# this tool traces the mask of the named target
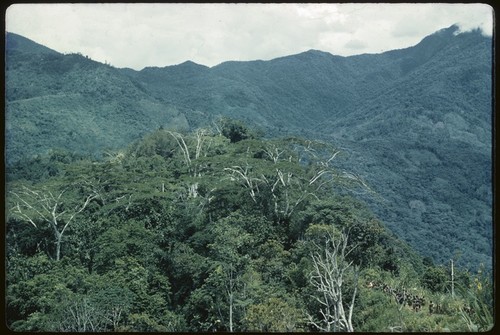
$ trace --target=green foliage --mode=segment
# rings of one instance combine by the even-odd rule
[[[372,291],[362,287],[359,293],[358,302],[358,312],[353,315],[354,318],[353,322],[356,330],[364,332],[378,332],[382,331],[384,332],[389,331],[388,327],[398,325],[398,315],[397,306],[392,304],[391,297],[380,291]]]
[[[422,278],[422,282],[424,286],[433,292],[445,292],[448,285],[449,277],[446,272],[446,270],[442,267],[427,267],[425,272]]]
[[[242,140],[253,138],[254,136],[248,128],[240,121],[227,118],[223,118],[219,121],[222,135],[229,139],[233,143],[238,142]]]
[[[459,286],[459,292],[462,296],[466,304],[460,308],[462,318],[466,323],[469,331],[490,331],[494,325],[494,309],[493,285],[490,271],[485,270],[484,265],[481,265],[469,286]]]
[[[23,177],[7,182],[6,281],[7,325],[15,331],[94,331],[161,332],[202,331],[248,331],[285,332],[314,330],[306,316],[319,313],[319,303],[311,297],[317,294],[310,280],[312,265],[310,254],[329,235],[349,231],[349,260],[361,266],[359,281],[350,273],[345,279],[346,296],[350,296],[358,282],[358,291],[353,318],[355,329],[362,331],[403,330],[407,331],[466,330],[475,325],[487,324],[492,305],[487,292],[492,292],[483,277],[477,277],[481,284],[457,269],[457,284],[476,284],[474,294],[452,298],[447,290],[449,277],[444,269],[426,262],[404,243],[391,234],[355,196],[363,188],[362,181],[346,182],[345,174],[326,160],[336,152],[329,144],[298,139],[267,140],[250,138],[233,142],[217,133],[204,130],[183,134],[167,130],[158,130],[127,148],[110,155],[104,160],[73,159],[71,155],[53,153],[52,158],[40,160],[57,166],[58,172],[51,176],[42,171],[49,165],[39,164],[39,171],[22,170]],[[54,257],[54,231],[33,202],[31,209],[24,202],[34,197],[28,190],[45,193],[47,197],[39,197],[38,206],[47,199],[60,199],[56,209],[61,224],[67,223],[71,212],[90,194],[97,194],[69,225],[62,238],[62,257],[57,261]],[[398,305],[391,295],[367,287],[368,282],[386,283],[398,289],[406,288],[440,304],[440,313],[429,314],[426,308],[417,311]],[[482,312],[475,319],[464,319],[461,312],[467,304]]]
[[[255,305],[251,305],[248,309],[244,322],[245,327],[247,331],[272,332],[288,332],[303,331],[305,323],[304,312],[292,305],[288,302],[278,298],[271,297],[263,303]]]
[[[151,262],[156,250],[155,236],[153,232],[144,228],[143,224],[139,223],[132,219],[122,224],[118,227],[111,227],[97,237],[96,243],[97,245],[96,256],[94,260],[94,269],[100,273],[106,272],[117,267],[116,260],[126,257],[131,256],[141,261],[142,264],[147,264]]]
[[[31,178],[40,180],[54,177],[66,169],[46,161],[45,155],[56,147],[75,154],[116,161],[120,155],[109,154],[141,138],[155,129],[161,129],[140,144],[129,149],[138,157],[134,169],[150,172],[179,151],[166,129],[179,132],[214,126],[221,135],[207,150],[207,157],[224,148],[227,141],[238,143],[261,137],[255,129],[265,129],[268,136],[297,135],[324,140],[346,150],[334,160],[338,168],[350,171],[349,177],[363,176],[377,195],[365,191],[361,196],[392,231],[437,263],[445,263],[457,249],[465,251],[460,266],[473,267],[480,263],[492,265],[491,109],[492,40],[477,31],[457,33],[457,27],[453,26],[429,36],[413,47],[379,54],[341,57],[314,50],[268,61],[228,62],[210,68],[190,62],[162,68],[151,67],[136,71],[98,63],[79,53],[62,54],[15,34],[6,33],[6,157],[8,179]],[[253,151],[254,158],[265,157],[265,151]],[[394,263],[388,262],[386,269],[398,270]],[[154,152],[159,156],[153,160],[148,155]],[[308,164],[308,157],[302,157],[302,164]]]
[[[155,155],[158,155],[164,158],[171,158],[176,150],[177,149],[177,145],[174,138],[164,130],[160,130],[148,135],[143,139],[139,141],[132,145],[130,149],[132,154],[136,157],[151,157]]]

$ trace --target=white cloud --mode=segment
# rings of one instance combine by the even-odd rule
[[[492,35],[492,8],[481,4],[462,4],[458,5],[436,4],[225,4],[159,4],[16,4],[8,8],[6,15],[6,31],[14,32],[61,52],[80,52],[102,62],[106,61],[117,67],[129,67],[140,69],[146,66],[165,66],[190,60],[210,66],[229,60],[269,59],[301,52],[310,49],[317,49],[344,56],[361,53],[376,53],[388,50],[408,47],[417,43],[425,36],[456,23],[465,31],[478,27]]]
[[[365,48],[366,48],[366,44],[359,40],[353,39],[354,40],[350,40],[344,45],[347,49],[354,50],[361,50]]]

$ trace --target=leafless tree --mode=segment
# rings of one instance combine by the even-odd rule
[[[285,150],[282,150],[275,145],[268,145],[264,150],[264,151],[269,158],[276,164],[280,158],[280,157],[284,152],[285,154]]]
[[[272,197],[270,199],[274,207],[275,214],[279,217],[286,219],[291,216],[294,211],[307,197],[311,196],[317,198],[316,193],[327,183],[332,181],[332,178],[320,178],[327,172],[322,170],[310,179],[305,178],[280,168],[275,169],[276,173],[272,176],[266,176],[261,173],[258,177],[252,170],[248,164],[245,166],[233,166],[223,170],[231,174],[231,180],[236,181],[249,190],[249,193],[254,203],[257,203],[257,197],[261,189],[265,188],[270,191]]]
[[[224,168],[224,171],[231,173],[231,180],[241,182],[244,187],[248,188],[251,197],[254,202],[257,203],[256,197],[259,192],[258,184],[260,180],[257,178],[251,176],[251,170],[248,164],[244,167],[240,166],[233,166],[229,168]]]
[[[55,239],[56,249],[56,261],[60,260],[62,238],[66,230],[74,221],[75,217],[85,209],[93,199],[99,198],[99,193],[95,188],[83,199],[76,203],[63,197],[70,187],[67,187],[55,193],[48,189],[32,189],[25,186],[18,191],[13,191],[9,192],[14,198],[14,205],[10,210],[11,213],[23,220],[28,222],[38,229],[36,221],[43,221],[49,224],[53,231]]]
[[[311,255],[313,263],[313,270],[310,276],[310,282],[319,294],[313,297],[321,304],[320,312],[321,316],[321,320],[316,320],[310,315],[308,315],[310,323],[322,331],[340,331],[353,332],[352,317],[357,290],[358,269],[350,262],[346,258],[355,247],[348,248],[348,234],[343,232],[337,237],[330,233],[323,247],[316,246],[319,250]],[[344,307],[344,283],[348,271],[354,271],[354,291],[348,306]]]
[[[233,315],[234,305],[235,285],[236,281],[235,280],[235,275],[234,270],[232,264],[229,269],[228,280],[226,283],[225,287],[229,302],[229,331],[233,333]]]
[[[122,314],[126,308],[126,303],[120,302],[109,303],[105,306],[88,297],[80,297],[66,303],[61,306],[61,310],[58,316],[58,327],[60,331],[67,332],[100,332],[112,329],[114,332],[118,330],[122,318]]]
[[[212,140],[208,140],[210,133],[207,129],[198,129],[195,133],[195,138],[187,138],[178,132],[167,131],[176,141],[182,153],[184,162],[190,174],[194,177],[201,177],[201,171],[203,167],[196,163],[197,160],[204,155],[210,146]],[[198,195],[198,182],[194,182],[188,186],[188,196],[195,199]],[[193,140],[195,145],[194,150],[189,150],[192,145]],[[191,154],[194,151],[194,156]]]
[[[208,137],[206,136],[210,134],[209,133],[206,129],[201,128],[196,130],[196,144],[195,155],[195,159],[198,159],[202,154],[203,150],[203,145]]]
[[[65,332],[95,332],[104,331],[106,326],[105,321],[102,315],[102,311],[98,308],[87,298],[83,298],[70,304],[61,316],[61,320],[59,323],[59,330]]]
[[[176,141],[180,148],[182,152],[184,159],[185,163],[189,168],[191,165],[191,159],[189,150],[184,138],[180,133],[169,131],[167,131]]]

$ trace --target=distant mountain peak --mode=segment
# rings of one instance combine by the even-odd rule
[[[154,66],[150,66],[146,67],[141,70],[143,72],[158,71],[156,70],[173,71],[171,70],[179,71],[200,70],[209,69],[209,67],[194,62],[190,60],[177,64],[173,65],[169,65],[162,67]]]
[[[330,53],[325,51],[314,49],[310,49],[306,51],[298,54],[299,55],[307,55],[325,57],[330,57],[335,56]]]
[[[486,36],[480,27],[464,30],[457,24],[454,24],[446,28],[441,29],[432,34],[426,37],[438,36],[441,37],[447,37],[451,38],[462,34]]]
[[[281,58],[294,57],[300,59],[306,60],[317,59],[322,59],[334,57],[341,57],[339,56],[335,56],[328,52],[323,51],[315,49],[310,49],[308,50],[294,55],[283,57]]]
[[[56,51],[27,38],[17,34],[8,32],[6,34],[6,51],[13,51],[15,50],[27,53],[34,53],[39,54],[43,53],[48,54],[60,54]]]
[[[188,60],[184,62],[173,66],[186,67],[191,67],[204,68],[208,68],[207,66],[200,64],[194,62],[190,60]]]
[[[433,34],[431,34],[431,36],[435,34],[446,35],[455,35],[460,32],[460,29],[458,25],[456,24],[454,24],[446,28],[443,28],[437,31]]]
[[[313,54],[326,55],[324,54],[329,55],[330,55],[330,53],[323,51],[315,49],[310,49],[305,52],[306,53]]]

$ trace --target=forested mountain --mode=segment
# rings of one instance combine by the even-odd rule
[[[14,166],[21,160],[59,148],[82,154],[101,156],[103,151],[119,149],[155,129],[191,130],[211,124],[223,115],[242,120],[248,125],[259,128],[269,137],[297,134],[312,139],[322,139],[342,150],[335,160],[337,166],[351,171],[363,179],[373,191],[359,195],[387,226],[423,254],[441,263],[454,259],[463,265],[475,268],[482,262],[491,267],[492,224],[491,159],[491,39],[476,31],[457,34],[457,26],[452,26],[429,36],[413,47],[378,54],[341,57],[314,50],[269,61],[227,62],[210,68],[190,62],[162,68],[151,67],[138,71],[97,63],[80,54],[63,55],[35,44],[15,34],[7,34],[7,112],[6,116],[7,162]]]
[[[27,332],[96,332],[100,331],[155,332],[258,331],[263,332],[330,331],[483,331],[493,327],[493,300],[490,274],[484,267],[475,273],[459,267],[435,265],[429,258],[423,258],[393,234],[359,201],[344,192],[369,192],[364,183],[349,171],[334,167],[335,148],[325,143],[302,138],[263,139],[238,121],[222,119],[211,127],[184,134],[164,129],[155,131],[112,156],[99,161],[57,152],[37,160],[35,165],[19,166],[7,184],[6,265],[6,324],[11,330]]]
[[[492,249],[492,192],[491,187],[492,151],[492,138],[491,41],[476,33],[453,35],[453,30],[448,29],[428,37],[415,47],[407,50],[398,51],[402,74],[366,103],[360,103],[347,115],[339,116],[319,126],[318,130],[325,133],[334,128],[330,138],[333,143],[342,143],[351,156],[348,163],[357,172],[366,177],[384,199],[382,203],[372,206],[394,232],[411,242],[416,249],[438,260],[444,261],[458,251],[471,263],[486,260]],[[446,245],[450,252],[443,252],[441,245]]]
[[[12,162],[57,148],[61,148],[80,153],[100,155],[104,150],[121,148],[154,129],[166,124],[182,126],[186,124],[185,118],[174,109],[164,105],[132,82],[117,69],[94,61],[80,54],[63,55],[46,48],[36,45],[17,35],[7,33],[6,44],[6,146],[7,162]]]

